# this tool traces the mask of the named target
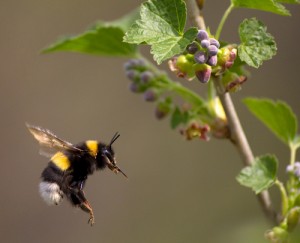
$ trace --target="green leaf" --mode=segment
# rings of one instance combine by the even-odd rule
[[[197,34],[197,28],[190,28],[184,34],[184,28],[186,21],[186,6],[184,1],[180,0],[149,0],[141,5],[140,20],[138,20],[131,27],[124,37],[124,41],[128,43],[137,44],[145,43],[151,46],[151,52],[154,56],[154,61],[155,59],[159,65],[163,61],[175,55],[183,52],[188,44],[190,44],[195,38]]]
[[[61,51],[76,52],[106,56],[133,57],[136,53],[136,46],[126,43],[122,41],[124,35],[124,31],[119,27],[110,26],[106,26],[102,25],[89,30],[77,36],[69,37],[64,38],[51,45],[41,52],[46,53]]]
[[[185,124],[188,120],[188,113],[186,112],[181,112],[179,108],[177,107],[176,107],[172,114],[171,121],[171,128],[174,129],[179,125],[181,124]]]
[[[257,194],[271,187],[274,183],[276,179],[277,170],[278,166],[278,161],[276,157],[271,155],[265,155],[260,157],[256,158],[252,166],[248,166],[242,169],[238,176],[236,178],[239,183],[244,186],[249,187]]]
[[[139,14],[138,9],[137,9],[126,15],[121,18],[111,22],[98,22],[81,34],[76,36],[66,37],[62,38],[42,51],[46,53],[58,51],[78,52],[82,53],[101,55],[106,56],[110,56],[131,57],[135,56],[137,51],[136,45],[133,45],[123,42],[123,38],[125,33],[129,28],[138,18]]]
[[[270,0],[231,0],[231,1],[235,8],[236,7],[247,8],[265,11],[270,12],[281,15],[285,15],[286,16],[290,15],[289,11],[285,8],[282,4],[278,3],[280,1]]]
[[[300,1],[298,0],[277,0],[277,2],[279,2],[289,4],[300,4]]]
[[[246,19],[241,23],[239,28],[239,32],[241,43],[238,48],[238,54],[241,60],[245,62],[250,66],[257,68],[261,65],[263,61],[271,59],[276,53],[277,49],[275,41],[272,35],[266,32],[266,27],[263,23],[253,18],[249,19]]]
[[[250,111],[260,120],[279,138],[288,145],[293,144],[296,136],[297,128],[297,123],[298,125],[297,119],[291,108],[285,103],[281,101],[274,102],[274,101],[267,99],[245,98],[244,102]]]

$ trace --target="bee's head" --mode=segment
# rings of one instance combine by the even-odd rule
[[[117,174],[119,172],[120,172],[127,178],[126,174],[116,165],[116,160],[114,154],[114,152],[112,148],[112,144],[119,138],[120,134],[117,132],[113,137],[108,145],[103,147],[102,149],[102,153],[101,153],[104,158],[105,162],[109,169],[113,171],[113,172]]]

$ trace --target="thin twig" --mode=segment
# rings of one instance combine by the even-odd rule
[[[197,3],[197,0],[191,0],[187,1],[188,5],[188,9],[190,12],[189,16],[191,16],[192,21],[201,29],[206,29],[206,27],[203,15],[202,16],[202,11],[200,11],[199,6]]]
[[[230,138],[232,142],[236,147],[239,152],[245,166],[249,166],[253,164],[254,158],[253,154],[247,139],[240,122],[230,95],[227,91],[226,93],[225,90],[220,79],[215,78],[214,82],[217,92],[222,104],[227,118],[230,131]],[[277,222],[278,218],[277,217],[277,213],[274,211],[269,193],[268,191],[264,191],[257,195],[260,204],[266,216],[274,222]]]
[[[230,131],[230,139],[236,147],[240,154],[244,165],[248,166],[252,164],[254,160],[254,157],[245,134],[243,130],[237,114],[233,103],[231,97],[229,93],[225,91],[221,78],[214,79],[214,84],[224,109],[227,118]],[[278,221],[278,217],[276,212],[273,208],[270,196],[267,190],[257,195],[260,204],[266,216],[270,219],[275,223],[279,222]],[[188,0],[190,7],[191,5],[192,16],[194,16],[194,21],[197,26],[202,29],[206,25],[204,25],[197,19],[202,18],[201,10],[197,7],[196,0]],[[204,23],[204,20],[201,21]]]

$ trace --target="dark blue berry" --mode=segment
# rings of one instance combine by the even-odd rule
[[[138,76],[138,72],[134,70],[130,69],[131,70],[127,70],[126,73],[127,78],[133,81],[135,81],[136,80]]]
[[[157,99],[157,95],[156,94],[153,90],[150,89],[148,90],[144,93],[144,97],[145,101],[153,102],[154,101]]]
[[[220,45],[219,41],[213,38],[211,38],[209,39],[210,45],[213,45],[217,47],[218,49],[220,46]]]
[[[131,59],[127,61],[124,65],[124,69],[127,70],[134,69],[142,67],[145,67],[146,65],[145,61],[141,59]]]
[[[200,82],[205,83],[207,83],[209,81],[211,74],[211,69],[204,69],[206,70],[197,71],[195,72],[196,76]]]
[[[198,35],[197,33],[197,38],[200,42],[205,39],[208,39],[208,33],[204,30],[199,30]]]
[[[191,43],[193,44],[188,45],[187,50],[187,52],[191,54],[195,54],[198,50],[198,47],[196,43]]]
[[[206,63],[211,66],[216,66],[217,62],[217,55],[215,55],[210,57],[209,57]]]
[[[147,84],[148,83],[153,79],[154,75],[151,71],[145,71],[141,73],[140,76],[141,81],[143,84]]]
[[[210,44],[209,40],[205,39],[201,41],[201,45],[202,47],[207,49],[208,48]]]
[[[204,64],[207,60],[207,54],[205,52],[201,51],[200,51],[196,53],[195,52],[194,58],[196,62],[200,64]]]
[[[208,54],[209,56],[213,56],[217,54],[218,52],[218,48],[214,45],[210,45],[208,48]]]
[[[135,93],[138,93],[139,91],[139,87],[137,83],[132,82],[132,83],[129,84],[129,90]]]

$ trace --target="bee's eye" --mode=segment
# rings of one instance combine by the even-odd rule
[[[110,162],[114,165],[115,165],[115,162],[113,157],[111,153],[109,153],[111,152],[106,149],[103,150],[103,155],[107,157]]]

